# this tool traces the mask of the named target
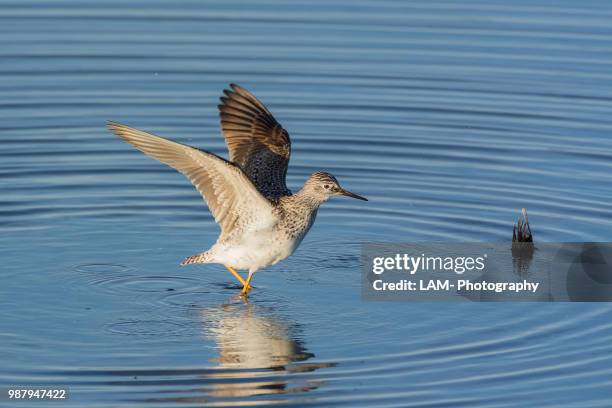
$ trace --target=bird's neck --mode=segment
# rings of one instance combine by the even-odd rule
[[[293,195],[282,198],[279,206],[284,215],[281,222],[285,224],[284,229],[290,236],[298,240],[298,244],[314,223],[317,213],[319,207],[324,200],[319,199],[306,189],[303,189]]]
[[[310,186],[306,185],[299,191],[293,195],[295,202],[310,208],[316,211],[325,200],[326,202],[326,197],[316,194],[314,190]]]

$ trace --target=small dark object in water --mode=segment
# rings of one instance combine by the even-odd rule
[[[514,271],[520,276],[527,276],[530,268],[534,253],[533,237],[530,228],[527,214],[525,208],[522,208],[521,215],[513,229],[512,250],[511,248]]]
[[[513,229],[513,237],[512,242],[533,242],[533,237],[530,228],[527,214],[525,208],[522,208],[522,213]]]

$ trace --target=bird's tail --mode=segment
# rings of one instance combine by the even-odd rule
[[[208,263],[212,261],[212,259],[211,255],[208,251],[185,258],[181,263],[181,266],[200,263]]]

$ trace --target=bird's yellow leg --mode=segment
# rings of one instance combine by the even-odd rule
[[[245,285],[245,281],[242,277],[235,269],[230,266],[226,265],[224,265],[228,270],[243,286]]]
[[[245,283],[244,284],[242,291],[242,292],[243,295],[247,295],[250,289],[252,289],[252,287],[250,284],[253,274],[252,272],[249,272],[249,274]]]

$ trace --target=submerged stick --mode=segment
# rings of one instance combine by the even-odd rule
[[[525,208],[522,208],[521,214],[518,219],[516,224],[513,229],[513,237],[512,242],[533,242],[533,236],[531,231],[527,214]]]

